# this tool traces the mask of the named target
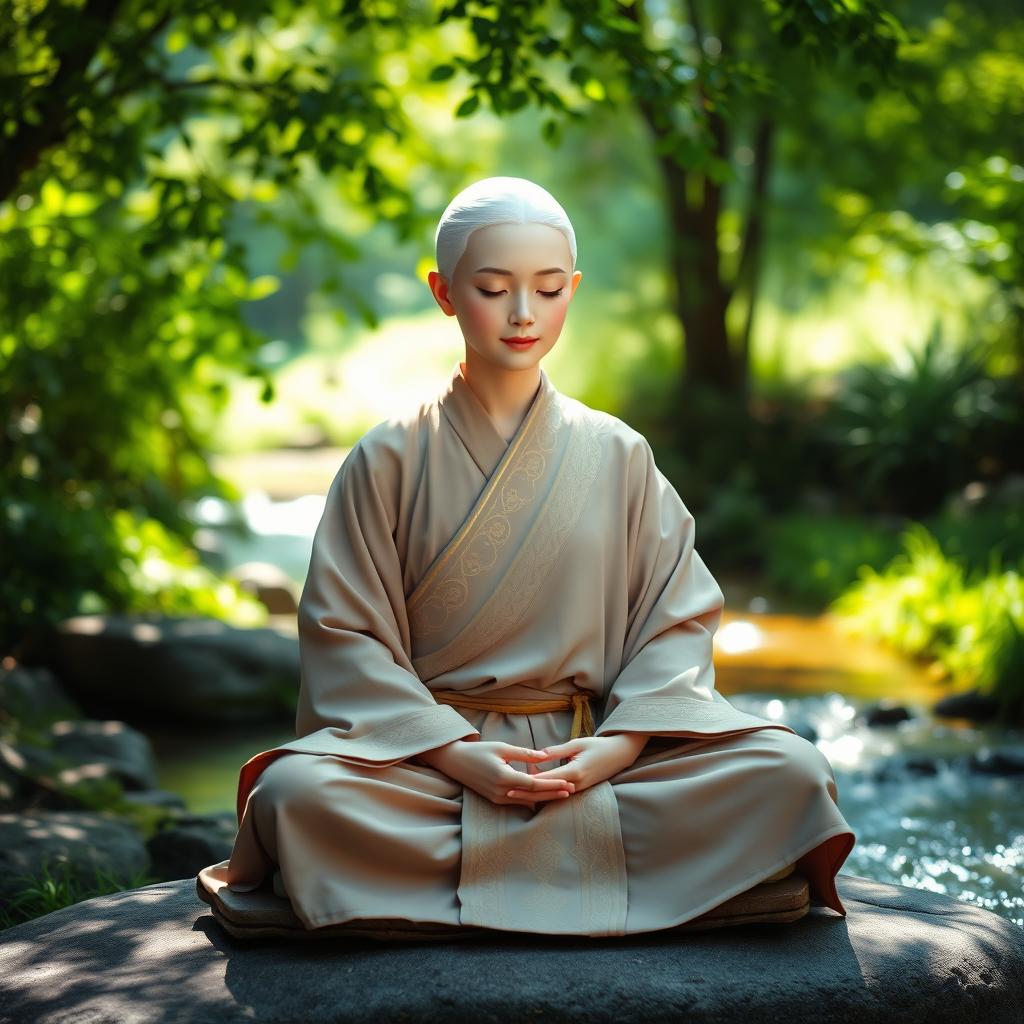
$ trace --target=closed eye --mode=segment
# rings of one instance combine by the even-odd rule
[[[564,287],[552,292],[540,291],[540,294],[546,297],[551,298],[558,297],[564,291]],[[478,290],[484,295],[488,297],[494,297],[504,293],[503,291],[489,291],[478,287]]]

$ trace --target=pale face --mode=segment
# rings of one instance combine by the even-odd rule
[[[522,370],[535,366],[554,346],[560,334],[572,296],[582,277],[582,271],[572,272],[572,261],[568,241],[561,232],[546,224],[494,224],[473,232],[449,282],[435,270],[427,276],[436,300],[446,314],[457,316],[466,343],[482,360],[501,368]],[[503,342],[502,338],[537,337],[534,344],[518,349]]]

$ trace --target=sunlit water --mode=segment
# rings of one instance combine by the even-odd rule
[[[833,763],[840,806],[858,839],[841,871],[853,875],[944,893],[991,910],[1024,928],[1024,802],[1021,798],[1021,775],[989,774],[970,767],[972,756],[983,751],[1011,747],[1024,752],[1024,734],[1019,730],[963,725],[950,726],[920,707],[915,718],[894,725],[866,726],[853,719],[859,704],[835,693],[773,701],[764,695],[729,695],[730,702],[743,710],[791,723],[808,722],[818,734],[817,745]]]
[[[807,696],[807,677],[801,680],[801,693],[726,693],[739,709],[789,724],[818,745],[834,767],[841,809],[858,839],[841,872],[946,894],[990,910],[1024,928],[1024,805],[1020,791],[1024,775],[987,773],[971,766],[972,758],[989,750],[1009,748],[1024,756],[1024,732],[934,718],[925,704],[906,703],[912,719],[894,725],[866,726],[857,713],[871,702],[834,691],[834,676],[822,679],[822,694]],[[151,735],[158,755],[162,787],[181,793],[193,811],[232,811],[239,768],[252,755],[293,737],[290,722],[277,726],[253,726],[206,733]],[[312,536],[323,499],[274,502],[256,496],[246,504],[256,533],[248,540],[233,538],[225,547],[230,566],[254,559],[275,563],[299,583],[304,575]]]

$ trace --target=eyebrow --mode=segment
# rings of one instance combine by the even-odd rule
[[[512,272],[508,270],[492,267],[483,267],[478,269],[473,273],[491,273],[506,276],[515,276]],[[544,276],[552,274],[563,274],[567,272],[560,268],[555,267],[535,272],[534,276]]]

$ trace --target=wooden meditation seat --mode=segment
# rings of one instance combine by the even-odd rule
[[[308,930],[293,911],[278,871],[259,888],[244,893],[227,888],[226,875],[228,860],[200,870],[196,880],[197,893],[211,908],[214,917],[228,933],[238,938],[261,937],[282,937],[296,939],[358,936],[382,940],[401,939],[442,939],[468,938],[493,931],[493,929],[396,919],[360,919]],[[804,917],[810,910],[809,886],[805,877],[796,871],[795,864],[786,867],[750,889],[733,897],[702,915],[664,932],[693,931],[756,923],[789,923]]]

